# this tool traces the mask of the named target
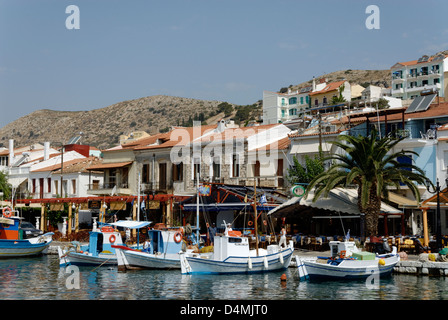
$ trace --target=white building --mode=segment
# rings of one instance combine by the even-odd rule
[[[392,96],[403,100],[412,99],[420,95],[420,92],[426,90],[432,90],[437,91],[440,97],[445,97],[448,83],[447,79],[448,73],[448,56],[441,54],[433,57],[430,57],[425,55],[417,60],[397,63],[391,67],[392,87]]]
[[[263,91],[263,124],[268,124],[283,123],[299,117],[301,111],[306,110],[309,106],[309,94],[312,90],[312,87],[306,87],[299,91],[284,93],[280,93],[267,91]]]

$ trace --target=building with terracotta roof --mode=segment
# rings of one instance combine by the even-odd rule
[[[327,84],[320,90],[315,90],[309,93],[311,106],[312,108],[323,107],[328,106],[333,104],[332,102],[333,98],[341,96],[348,102],[352,101],[351,100],[351,86],[349,82],[345,80],[333,82]]]
[[[444,97],[447,91],[448,81],[447,82],[448,74],[448,55],[439,54],[431,57],[424,55],[417,60],[396,63],[391,67],[392,89],[391,96],[405,100],[412,99],[420,95],[420,92],[426,90],[431,90],[438,93],[439,97]]]

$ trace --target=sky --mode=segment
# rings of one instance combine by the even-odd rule
[[[224,101],[241,105],[250,104],[262,99],[263,90],[276,91],[283,87],[301,83],[331,72],[349,69],[387,70],[397,62],[413,60],[448,49],[448,0],[410,0],[377,1],[353,0],[154,0],[0,0],[0,127],[34,111],[42,109],[77,111],[98,109],[123,101],[161,94],[180,97]],[[79,10],[79,17],[66,8],[74,4]],[[376,5],[377,11],[365,11],[369,5]],[[71,28],[75,21],[79,23],[79,29]]]

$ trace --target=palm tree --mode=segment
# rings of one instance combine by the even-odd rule
[[[433,184],[425,175],[423,170],[411,163],[398,162],[398,158],[403,157],[409,158],[417,153],[413,151],[407,151],[391,152],[394,147],[405,138],[395,138],[390,135],[379,139],[377,130],[373,130],[368,137],[358,136],[342,135],[332,143],[346,152],[339,154],[333,154],[324,160],[333,160],[330,169],[321,173],[310,182],[306,192],[306,197],[311,189],[315,188],[314,202],[322,195],[327,196],[333,188],[340,187],[356,186],[358,194],[358,209],[365,214],[366,230],[367,236],[378,235],[378,220],[382,198],[388,200],[388,187],[393,186],[399,189],[402,184],[406,185],[418,201],[420,201],[420,195],[417,185]]]

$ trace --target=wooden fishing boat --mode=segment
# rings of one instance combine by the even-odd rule
[[[149,241],[144,243],[142,251],[118,245],[113,246],[117,255],[118,269],[122,271],[128,269],[180,269],[180,258],[179,254],[186,248],[183,249],[183,232],[182,228],[168,228],[164,229],[154,229],[148,230],[148,237]]]
[[[265,249],[249,249],[249,238],[242,236],[239,231],[234,231],[227,225],[224,233],[215,235],[214,242],[214,253],[205,255],[203,254],[193,254],[191,255],[181,254],[181,270],[182,274],[225,274],[248,273],[262,273],[286,269],[290,264],[293,252],[293,244],[292,240],[286,248],[282,248],[278,245],[270,245]]]
[[[22,257],[39,255],[45,252],[48,248],[52,241],[52,237],[54,233],[50,232],[37,237],[22,239],[20,228],[20,222],[21,218],[17,216],[12,216],[13,211],[6,207],[2,209],[2,217],[0,217],[0,258]]]
[[[362,279],[374,275],[382,277],[390,275],[393,269],[400,259],[395,249],[391,254],[377,255],[373,253],[362,251],[357,248],[354,242],[350,241],[330,241],[331,257],[301,258],[297,258],[301,263],[297,265],[306,270],[298,270],[302,273],[305,272],[310,279]]]
[[[70,265],[87,266],[117,266],[117,258],[114,245],[119,245],[124,246],[120,233],[117,228],[141,229],[148,226],[151,222],[127,221],[119,221],[114,223],[110,223],[90,232],[89,235],[89,243],[85,245],[81,245],[77,242],[72,242],[68,247],[58,247],[58,251],[60,266],[63,267]]]

